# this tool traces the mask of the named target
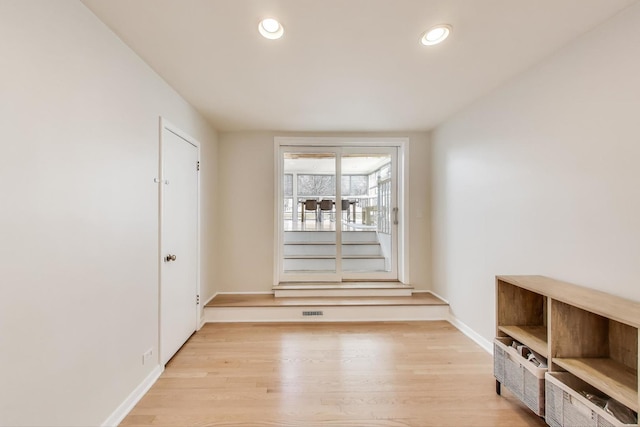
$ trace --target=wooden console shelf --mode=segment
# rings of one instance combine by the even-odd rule
[[[525,343],[534,351],[545,357],[548,357],[547,340],[547,328],[544,326],[499,326],[498,329],[502,332],[518,341]]]
[[[513,346],[522,344],[545,359],[549,374],[560,384],[564,381],[577,384],[581,381],[606,398],[612,398],[637,413],[640,407],[638,373],[639,334],[640,326],[640,302],[631,301],[594,290],[541,276],[496,276],[496,337],[501,343],[517,342]],[[496,391],[500,391],[500,383],[496,382]]]

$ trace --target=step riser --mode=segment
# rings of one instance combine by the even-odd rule
[[[342,232],[342,240],[344,243],[363,242],[377,242],[378,240],[377,233],[374,231],[360,231],[356,232]]]
[[[313,232],[298,231],[294,232],[284,232],[284,243],[291,243],[320,242],[335,243],[336,239],[335,232]]]
[[[204,311],[204,322],[210,322],[337,322],[360,321],[414,321],[447,320],[449,315],[448,306],[348,306],[340,307],[336,306],[284,307],[207,307]],[[323,312],[322,316],[303,316],[304,311],[309,312]]]
[[[336,263],[335,259],[283,259],[284,271],[288,272],[295,271],[335,271],[336,267]],[[381,258],[365,258],[363,259],[342,259],[342,271],[385,271],[385,259]]]
[[[407,288],[405,289],[292,289],[274,290],[274,297],[278,298],[281,297],[354,297],[393,297],[397,296],[408,297],[412,295],[412,288]]]
[[[372,256],[378,256],[382,255],[381,248],[379,244],[364,244],[360,245],[343,245],[342,250],[342,254],[348,256],[363,256],[367,255]]]
[[[344,259],[342,263],[342,271],[385,271],[385,258],[365,258],[363,259]]]
[[[325,256],[329,255],[334,256],[336,255],[336,249],[335,245],[302,245],[288,244],[284,246],[284,256],[306,255],[304,256],[317,255]]]
[[[325,242],[330,243],[336,241],[336,233],[332,231],[289,231],[284,233],[284,243],[309,242]],[[341,233],[343,242],[378,242],[376,231],[346,231]]]
[[[335,245],[318,244],[314,245],[304,245],[288,244],[284,246],[284,256],[306,255],[320,255],[324,256],[329,255],[336,255],[336,249]],[[381,249],[379,244],[359,244],[357,245],[343,245],[342,250],[343,255],[352,256],[363,256],[367,255],[372,256],[381,256]]]
[[[284,272],[298,271],[336,271],[336,263],[335,259],[284,259],[283,262]]]

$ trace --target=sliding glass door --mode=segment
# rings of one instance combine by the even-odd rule
[[[281,146],[279,156],[281,176],[278,192],[280,197],[279,274],[280,282],[339,282],[343,280],[397,280],[397,196],[396,186],[397,164],[395,147],[321,147]]]

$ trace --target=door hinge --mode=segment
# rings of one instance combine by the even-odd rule
[[[197,161],[197,171],[200,171],[200,161]]]
[[[200,295],[196,295],[196,305],[199,305],[200,303]]]

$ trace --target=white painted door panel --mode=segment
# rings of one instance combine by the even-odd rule
[[[163,182],[161,244],[162,252],[160,307],[160,343],[161,363],[165,365],[197,328],[197,309],[196,300],[197,296],[198,188],[197,170],[198,150],[195,146],[163,127],[162,144],[162,158]],[[167,259],[174,256],[175,260]]]

